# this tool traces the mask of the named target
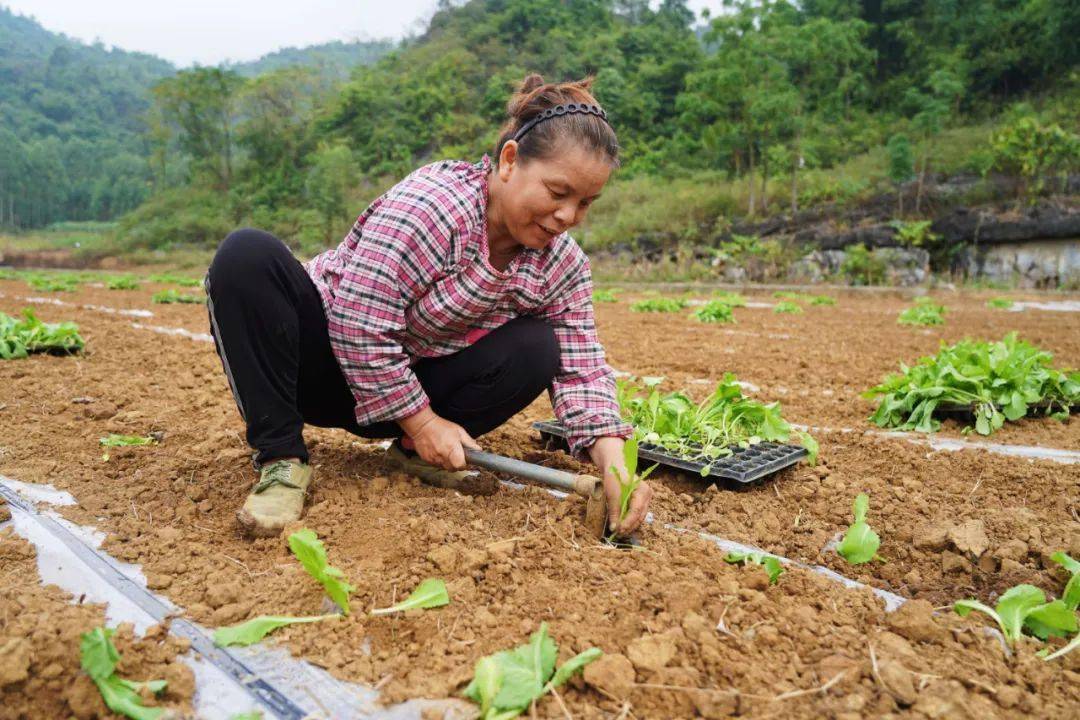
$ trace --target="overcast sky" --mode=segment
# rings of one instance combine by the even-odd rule
[[[421,28],[434,11],[436,0],[38,0],[0,0],[16,13],[34,16],[46,29],[89,42],[100,39],[105,45],[155,54],[180,66],[250,60],[282,47],[303,46],[335,40],[398,38]],[[689,5],[698,13],[703,6],[717,12],[722,0],[690,0]]]

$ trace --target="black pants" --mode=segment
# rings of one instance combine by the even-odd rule
[[[257,464],[283,457],[309,459],[302,435],[303,424],[340,428],[366,438],[394,438],[403,435],[397,422],[387,421],[361,427],[356,423],[353,394],[331,350],[324,310],[316,287],[284,243],[267,232],[245,228],[231,233],[218,249],[205,280],[212,334],[236,403],[247,426],[247,441],[257,452]],[[437,414],[460,425],[474,438],[494,429],[532,402],[551,383],[559,364],[559,347],[553,329],[541,320],[520,316],[489,333],[468,348],[447,356],[417,361],[412,367]]]

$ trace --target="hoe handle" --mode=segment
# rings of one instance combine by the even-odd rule
[[[594,489],[599,482],[596,478],[586,475],[578,475],[486,452],[465,448],[465,455],[468,463],[493,471],[505,473],[587,497],[591,496]]]

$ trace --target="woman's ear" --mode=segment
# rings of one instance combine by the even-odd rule
[[[504,144],[500,154],[498,165],[499,178],[505,182],[508,181],[514,169],[517,157],[517,142],[513,140],[509,140]]]

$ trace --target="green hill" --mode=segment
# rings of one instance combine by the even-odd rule
[[[373,63],[394,49],[397,43],[388,40],[346,42],[338,41],[300,48],[290,47],[269,53],[254,61],[231,64],[224,66],[245,77],[253,77],[270,72],[287,68],[300,66],[318,69],[323,76],[336,80],[345,80],[355,66]]]

